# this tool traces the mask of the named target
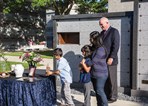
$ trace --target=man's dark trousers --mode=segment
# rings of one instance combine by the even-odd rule
[[[113,66],[108,66],[109,73],[108,78],[105,84],[105,89],[104,87],[106,95],[108,100],[114,99],[115,101],[118,97],[118,93],[117,84],[117,65],[111,65]]]

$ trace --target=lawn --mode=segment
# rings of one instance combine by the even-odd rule
[[[0,64],[0,73],[6,71],[4,72],[8,72],[12,70],[10,68],[12,64],[22,64],[26,70],[27,69],[30,67],[28,67],[28,63],[26,62],[12,62],[8,61],[8,62],[1,61]],[[37,66],[42,66],[42,64],[37,64]]]
[[[53,50],[49,50],[45,51],[36,51],[34,52],[40,54],[42,58],[46,58],[51,59],[53,58]],[[5,55],[8,56],[23,56],[21,55],[25,52],[5,52]]]
[[[4,72],[9,71],[10,71],[10,66],[13,64],[22,64],[26,70],[27,68],[28,70],[28,63],[26,62],[14,62],[6,61],[8,62],[0,61],[0,72],[6,71]],[[53,55],[53,50],[48,50],[46,51],[35,51],[35,53],[37,53],[41,55],[41,58],[45,58],[52,59],[53,57],[52,53]],[[23,55],[24,52],[4,52],[4,56],[18,56],[18,57]],[[37,64],[37,66],[42,66],[42,64]]]

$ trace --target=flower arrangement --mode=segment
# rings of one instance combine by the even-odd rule
[[[37,62],[38,64],[41,60],[42,62],[42,59],[40,55],[33,52],[27,52],[23,54],[20,58],[22,58],[22,61],[28,61],[26,62],[30,65],[28,66],[35,66],[36,68]]]
[[[20,55],[20,59],[22,56],[22,61],[26,61],[28,63],[29,67],[29,75],[30,77],[34,77],[35,76],[36,66],[38,62],[42,61],[42,59],[40,55],[35,53],[32,51],[33,52],[28,52],[24,53],[21,57]]]

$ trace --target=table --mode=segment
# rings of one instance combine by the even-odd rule
[[[55,77],[53,76],[49,76],[51,77],[37,77],[38,80],[34,80],[33,82],[25,81],[20,81],[14,77],[4,78],[0,78],[0,106],[52,106],[56,105],[56,94],[55,81]]]

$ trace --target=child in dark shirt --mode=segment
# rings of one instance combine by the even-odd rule
[[[80,82],[83,83],[84,91],[84,106],[91,106],[90,99],[91,99],[90,95],[91,91],[91,80],[90,71],[92,63],[91,62],[91,57],[90,59],[91,55],[91,46],[87,45],[83,46],[81,50],[82,54],[84,57],[80,63]]]

